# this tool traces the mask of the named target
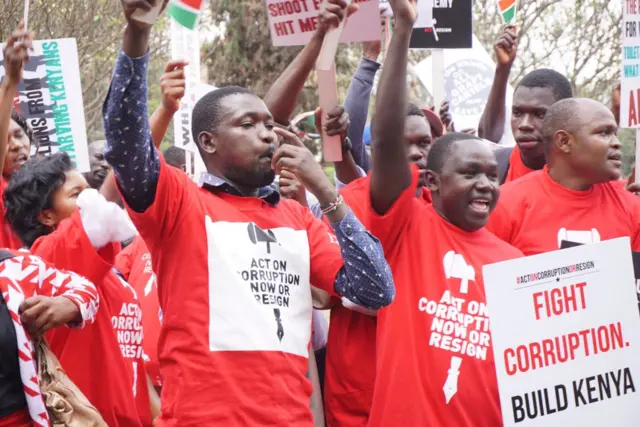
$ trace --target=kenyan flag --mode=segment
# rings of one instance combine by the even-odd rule
[[[204,0],[170,0],[167,10],[169,15],[175,19],[179,24],[192,30],[196,27],[202,10],[204,5]]]
[[[498,0],[498,7],[501,14],[506,24],[510,24],[514,23],[516,14],[517,0]]]

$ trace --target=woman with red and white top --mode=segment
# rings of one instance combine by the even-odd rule
[[[99,297],[95,287],[91,282],[73,273],[56,269],[41,259],[26,252],[6,252],[0,255],[0,337],[0,427],[16,427],[49,426],[47,411],[40,391],[32,339],[51,329],[66,325],[77,329],[94,322],[98,308]]]

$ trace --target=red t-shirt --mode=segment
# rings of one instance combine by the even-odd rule
[[[201,189],[182,172],[167,166],[162,158],[154,203],[144,213],[128,212],[151,253],[154,270],[158,278],[158,292],[163,313],[163,321],[159,342],[159,359],[163,382],[161,426],[212,425],[236,426],[255,425],[313,425],[309,402],[312,386],[306,378],[311,331],[312,303],[309,283],[334,295],[334,279],[343,265],[338,243],[332,231],[296,201],[283,200],[275,207],[258,198],[237,196]]]
[[[1,215],[0,220],[0,247],[17,250],[23,247],[22,242],[14,233],[9,224],[5,219],[4,196],[5,191],[8,185],[8,181],[4,177],[0,177],[0,203],[1,207],[0,212]]]
[[[56,328],[46,334],[52,350],[71,379],[99,411],[110,427],[151,426],[151,416],[147,381],[145,375],[142,344],[143,334],[141,322],[142,315],[133,289],[113,271],[113,263],[118,245],[109,245],[96,252],[85,232],[78,211],[69,219],[62,221],[56,231],[37,240],[31,248],[32,253],[60,268],[66,269],[86,277],[97,286],[100,299],[100,306],[94,323],[80,330],[65,328]]]
[[[640,250],[640,199],[624,189],[624,181],[614,181],[595,185],[588,191],[576,191],[565,188],[553,181],[546,167],[501,188],[501,194],[497,207],[491,215],[487,228],[500,238],[521,250],[526,255],[533,255],[559,249],[562,239],[579,243],[591,243],[630,235],[633,249]]]
[[[157,284],[156,278],[152,268],[151,256],[141,236],[136,236],[128,246],[117,255],[115,266],[122,273],[126,280],[134,289],[138,297],[144,318],[143,328],[144,334],[144,341],[143,345],[146,358],[145,368],[155,387],[162,387],[157,351],[162,316],[158,299]]]
[[[536,171],[527,167],[523,162],[521,156],[521,152],[517,144],[513,149],[510,156],[509,164],[509,168],[505,179],[505,183],[509,182],[514,181],[530,173]]]
[[[327,348],[324,388],[325,415],[328,426],[366,426],[371,408],[375,380],[376,358],[376,317],[356,312],[338,304],[331,311]],[[365,224],[367,218],[370,178],[366,176],[352,182],[340,191],[345,201],[359,220]],[[431,193],[425,188],[421,188],[419,200],[427,204],[431,204]]]
[[[482,266],[522,256],[520,251],[501,241],[484,229],[473,232],[465,232],[443,219],[433,208],[414,197],[419,174],[415,169],[413,185],[406,189],[384,216],[377,215],[370,206],[368,224],[371,232],[380,238],[393,273],[396,286],[396,297],[394,303],[378,312],[377,339],[377,372],[372,408],[369,420],[369,426],[492,427],[502,425],[499,399],[482,276]]]

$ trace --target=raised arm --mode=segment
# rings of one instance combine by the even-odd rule
[[[173,60],[168,63],[164,73],[160,80],[161,91],[162,95],[162,101],[150,117],[150,129],[154,146],[159,149],[173,117],[178,110],[180,102],[185,93],[185,81],[184,68],[187,64],[182,60]],[[114,173],[112,168],[109,172],[103,184],[100,189],[100,193],[109,201],[116,203],[121,207],[124,206],[116,185]]]
[[[112,167],[121,192],[127,204],[136,212],[143,212],[151,205],[155,197],[160,165],[158,154],[154,146],[149,124],[147,79],[148,57],[148,43],[151,26],[133,21],[130,17],[137,7],[148,11],[157,0],[121,0],[127,21],[122,47],[117,60],[110,88],[103,106],[103,116],[107,146],[104,155]]]
[[[497,62],[493,83],[489,95],[488,100],[479,123],[478,130],[478,136],[493,142],[499,143],[504,132],[507,113],[505,105],[507,88],[509,75],[517,52],[517,42],[516,27],[511,25],[505,27],[499,39],[494,46]]]
[[[24,31],[24,25],[22,22],[19,27],[13,33],[5,45],[4,50],[4,58],[5,76],[0,87],[0,176],[2,176],[7,149],[13,102],[19,84],[22,79],[23,66],[24,62],[28,60],[28,49],[30,49],[32,44],[32,36],[28,34]]]
[[[271,87],[265,96],[264,101],[272,114],[276,123],[287,126],[305,82],[313,68],[320,53],[325,36],[330,29],[338,26],[345,13],[349,14],[358,9],[355,4],[348,7],[346,0],[327,0],[327,4],[320,11],[317,28],[311,40],[285,70]]]
[[[363,44],[363,56],[357,69],[351,80],[344,103],[345,108],[350,118],[350,124],[348,136],[352,144],[351,151],[355,164],[361,168],[366,172],[370,169],[371,163],[370,157],[364,144],[363,137],[368,115],[369,106],[371,93],[374,85],[375,76],[381,65],[377,61],[380,51],[380,40]],[[343,182],[338,171],[338,166],[336,163],[336,172],[339,179]]]
[[[160,84],[162,96],[162,101],[153,113],[150,119],[150,127],[153,140],[155,147],[159,148],[171,122],[175,114],[180,109],[180,101],[185,96],[186,84],[184,68],[187,64],[184,60],[171,60],[166,66],[165,71],[160,80]]]
[[[416,0],[389,0],[395,16],[395,26],[385,60],[376,98],[374,121],[372,127],[373,165],[371,175],[371,201],[373,209],[381,215],[387,212],[394,202],[411,183],[411,174],[407,159],[404,134],[406,111],[408,107],[406,78],[409,42],[417,15],[416,8]]]

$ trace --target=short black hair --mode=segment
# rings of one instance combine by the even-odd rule
[[[166,162],[169,165],[176,168],[182,168],[186,163],[186,158],[184,149],[178,148],[180,147],[170,146],[164,151],[163,155]]]
[[[426,119],[426,117],[423,111],[416,105],[412,103],[408,103],[407,110],[407,116],[405,117],[417,116],[422,117]],[[373,131],[373,127],[375,122],[375,116],[373,116],[370,125],[370,130]]]
[[[238,94],[248,94],[258,97],[247,89],[237,86],[227,86],[215,90],[208,93],[199,100],[193,109],[192,116],[192,133],[193,139],[199,147],[198,140],[198,135],[202,132],[215,132],[219,126],[223,108],[223,101],[226,97]]]
[[[533,71],[525,75],[520,81],[516,87],[516,91],[519,87],[536,88],[548,88],[552,90],[556,102],[565,99],[573,97],[573,90],[570,81],[563,75],[551,69],[542,68]]]
[[[436,139],[434,143],[432,144],[427,157],[427,169],[439,173],[441,172],[443,164],[450,154],[453,144],[459,141],[474,140],[481,141],[483,140],[475,136],[460,132],[450,132]]]
[[[412,103],[408,104],[407,112],[407,116],[415,116],[426,117],[423,111],[416,105]]]
[[[40,213],[44,210],[52,208],[52,196],[64,183],[66,179],[66,173],[74,169],[68,153],[62,152],[57,153],[40,159],[29,159],[20,170],[15,173],[9,182],[4,194],[5,218],[15,233],[27,247],[31,247],[38,238],[50,234],[54,228],[43,224],[39,220]]]
[[[24,118],[17,113],[16,111],[12,111],[11,115],[11,119],[15,121],[23,130],[24,132],[27,136],[29,140],[32,146],[34,142],[33,137],[33,132],[32,130]]]

